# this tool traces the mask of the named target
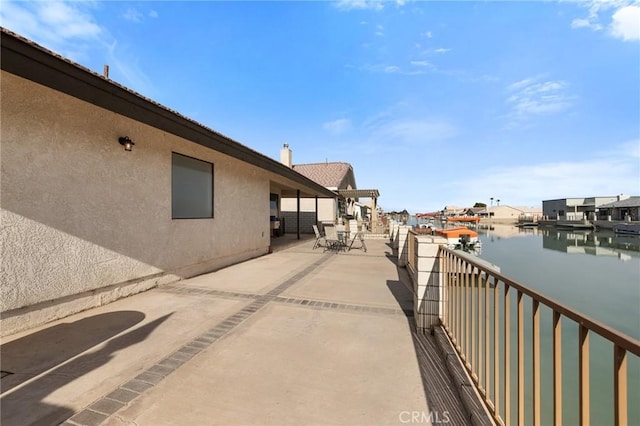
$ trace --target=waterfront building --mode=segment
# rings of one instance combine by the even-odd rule
[[[517,206],[517,207],[506,205],[496,205],[484,209],[477,213],[480,217],[498,221],[514,223],[518,221],[518,219],[525,218],[530,218],[532,219],[540,215],[541,209],[533,207],[523,207]]]
[[[0,271],[0,308],[3,334],[9,334],[165,283],[211,271],[269,253],[271,243],[269,194],[279,197],[310,197],[334,199],[337,194],[285,165],[134,92],[103,75],[92,72],[12,32],[1,29],[1,142],[2,146],[1,199],[3,253]]]
[[[468,209],[464,207],[460,207],[453,205],[449,205],[444,207],[442,211],[442,215],[447,217],[452,216],[464,216],[464,212]]]
[[[299,230],[303,233],[313,234],[313,224],[333,223],[346,218],[375,223],[379,221],[378,217],[377,200],[379,193],[377,189],[357,189],[354,171],[352,165],[346,162],[330,162],[303,164],[293,164],[291,148],[286,143],[281,150],[281,162],[292,169],[327,189],[335,192],[337,197],[320,199],[310,198],[304,198],[300,200],[299,216],[297,202],[295,198],[290,197],[281,199],[281,212],[286,232],[294,232],[298,227],[298,215],[300,218]],[[370,202],[363,202],[361,198],[369,198]]]
[[[468,208],[464,211],[463,216],[475,217],[479,216],[481,212],[485,211],[485,207],[475,207],[473,208]]]
[[[281,160],[284,165],[292,169],[318,184],[332,191],[356,189],[356,185],[354,172],[351,164],[344,162],[330,162],[306,164],[292,164],[292,151],[286,143],[281,150]],[[315,198],[304,198],[300,200],[300,229],[302,233],[313,233],[312,225],[319,223],[333,223],[343,214],[347,214],[348,208],[353,213],[354,205],[352,200],[336,196],[335,198],[318,199],[316,203]],[[285,232],[293,232],[297,227],[297,201],[295,197],[289,197],[281,199],[281,215],[284,220]]]
[[[621,194],[622,195],[610,196],[582,197],[567,198],[548,200],[544,200],[542,203],[543,216],[549,220],[588,220],[605,219],[601,216],[612,209],[612,207],[604,207],[613,203],[622,201],[631,198],[627,195]],[[601,207],[604,209],[602,213],[600,211]]]
[[[599,206],[598,219],[603,220],[610,217],[612,220],[621,221],[640,221],[640,196],[632,196],[620,200],[605,204]]]

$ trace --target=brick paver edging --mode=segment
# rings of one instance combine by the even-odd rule
[[[334,257],[329,254],[325,254],[318,260],[263,295],[248,295],[240,293],[202,290],[197,292],[215,295],[234,295],[238,297],[257,297],[254,301],[236,313],[228,317],[198,337],[189,342],[173,353],[134,378],[121,385],[117,389],[96,401],[64,422],[63,426],[97,426],[138,397],[153,387],[181,366],[222,337],[227,334],[245,320],[274,299],[281,293],[290,287],[327,261]]]

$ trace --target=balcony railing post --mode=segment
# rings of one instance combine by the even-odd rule
[[[525,388],[524,377],[525,376],[524,369],[524,304],[523,293],[519,290],[517,293],[517,358],[518,356],[517,365],[518,376],[517,383],[517,397],[518,401],[517,405],[518,413],[518,424],[523,425],[524,423]]]
[[[628,425],[627,404],[627,355],[626,351],[616,344],[614,347],[614,419],[616,426]]]
[[[561,316],[559,312],[555,311],[553,313],[553,374],[554,378],[553,382],[554,404],[553,402],[554,424],[556,426],[562,426],[562,420],[563,399],[562,392],[562,327]]]
[[[471,365],[469,361],[470,345],[469,319],[470,315],[469,293],[470,291],[470,275],[469,270],[470,266],[465,262],[461,262],[461,266],[463,273],[463,289],[462,287],[463,297],[462,322],[463,331],[462,331],[464,338],[462,339],[464,344],[462,354],[463,352],[463,357],[468,367]]]
[[[392,243],[392,247],[396,250],[399,246],[399,242],[398,237],[399,232],[400,224],[396,222],[394,222],[393,230],[392,230],[390,235]]]
[[[490,318],[489,301],[490,303],[489,294],[490,280],[488,276],[486,276],[484,282],[484,318],[485,332],[484,330],[485,339],[484,352],[485,350],[484,363],[485,393],[487,398],[489,398],[490,392],[490,385],[491,381],[490,374],[490,342],[491,344],[490,335]]]
[[[590,425],[590,391],[589,368],[590,349],[589,340],[589,330],[580,323],[579,330],[579,400],[580,422],[581,425]]]
[[[443,297],[445,293],[442,288],[445,275],[441,275],[440,266],[439,253],[440,245],[446,243],[445,239],[440,237],[421,235],[415,235],[416,246],[415,247],[415,276],[414,315],[417,329],[423,332],[430,332],[436,326],[445,321],[444,313],[445,313]]]
[[[533,400],[533,426],[541,426],[541,404],[540,379],[541,375],[540,352],[540,315],[539,302],[533,299],[532,304],[532,324],[533,322],[532,332],[533,360],[532,358],[533,392],[532,398]]]
[[[504,314],[503,321],[504,361],[504,373],[505,409],[505,416],[504,420],[506,424],[511,424],[511,368],[510,364],[511,346],[511,323],[510,314],[511,310],[510,295],[510,285],[505,283],[503,297]]]
[[[496,417],[500,417],[501,399],[502,401],[501,392],[502,387],[500,384],[500,339],[499,328],[500,330],[499,299],[500,295],[499,288],[499,282],[496,280],[494,290],[494,301],[493,305],[494,313],[494,330],[493,334],[494,344],[494,379],[493,383],[494,399],[494,414]]]
[[[398,266],[403,267],[407,266],[408,252],[408,233],[412,226],[400,225],[398,230],[398,234],[397,238],[398,242]]]
[[[457,339],[458,343],[458,349],[462,358],[464,358],[464,333],[463,321],[464,315],[464,308],[463,285],[464,275],[462,271],[462,260],[458,258],[456,260],[456,282],[457,306],[458,306],[457,313],[457,317],[455,321],[457,325],[456,332]]]

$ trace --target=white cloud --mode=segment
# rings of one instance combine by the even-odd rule
[[[139,23],[144,22],[145,14],[139,10],[131,7],[126,10],[122,16],[127,21],[135,23]],[[151,10],[145,15],[149,18],[155,19],[159,17],[158,12],[154,10]]]
[[[91,5],[83,3],[47,2],[19,3],[3,1],[0,10],[0,22],[2,26],[11,30],[63,55],[68,56],[77,61],[77,57],[71,57],[71,52],[78,52],[77,46],[69,47],[70,43],[95,42],[105,35],[105,30],[96,23],[90,13]]]
[[[381,64],[376,64],[374,65],[367,65],[360,67],[360,69],[368,72],[377,73],[393,74],[410,75],[418,75],[426,73],[423,69],[411,70],[404,70],[399,66],[395,65]],[[419,65],[412,62],[411,65]]]
[[[640,40],[640,2],[637,0],[592,0],[578,3],[588,10],[587,16],[573,19],[570,26],[575,29],[584,28],[588,28],[595,31],[602,31],[606,26],[601,22],[611,21],[607,28],[609,35],[624,41],[629,41]]]
[[[455,194],[469,194],[467,202],[475,202],[477,198],[499,198],[502,204],[515,206],[522,205],[531,205],[540,206],[543,200],[568,197],[616,195],[622,193],[637,195],[640,178],[640,170],[638,166],[638,148],[640,140],[626,144],[621,144],[607,153],[598,153],[602,157],[577,161],[559,161],[520,166],[503,166],[484,169],[477,169],[473,179],[452,180],[445,188]],[[630,145],[634,145],[636,155],[619,155],[623,152],[630,153]]]
[[[593,30],[598,31],[602,29],[602,26],[599,24],[591,22],[587,19],[579,18],[575,18],[571,23],[571,27],[575,29],[576,28],[589,28]]]
[[[93,15],[97,6],[95,2],[58,1],[14,2],[2,0],[0,10],[0,24],[5,27],[73,61],[90,68],[98,61],[99,69],[95,71],[101,74],[103,64],[109,64],[112,70],[111,77],[141,93],[151,96],[152,86],[142,69],[138,67],[135,52],[129,52],[118,43],[106,28],[101,26]]]
[[[611,33],[614,37],[619,38],[625,41],[629,41],[640,40],[640,6],[627,6],[617,10],[612,16]]]
[[[572,106],[574,98],[567,93],[568,84],[564,81],[539,81],[539,77],[525,79],[511,84],[506,88],[510,94],[506,101],[511,109],[509,116],[511,120],[510,127],[514,126],[527,119],[533,116],[547,114],[559,113],[567,110]]]
[[[424,67],[433,67],[433,65],[427,61],[421,60],[423,61],[411,61],[410,64],[415,66]]]
[[[449,48],[438,48],[433,51],[436,53],[443,54],[452,50]]]
[[[388,143],[397,144],[421,145],[435,143],[440,143],[455,137],[459,132],[449,121],[430,118],[419,119],[415,118],[397,118],[376,123],[369,129],[373,137],[377,139],[382,139]]]
[[[384,5],[382,0],[339,0],[334,3],[335,7],[341,10],[347,11],[354,10],[372,10],[379,11],[383,9]]]
[[[384,9],[386,3],[392,3],[387,0],[339,0],[334,3],[335,7],[341,10],[349,11],[352,10],[369,10],[380,11]],[[396,7],[400,7],[404,6],[408,2],[405,0],[395,0]]]
[[[344,133],[351,129],[351,123],[349,119],[344,118],[338,119],[333,121],[327,122],[323,124],[323,128],[330,133],[334,135],[339,135]]]
[[[384,36],[384,26],[380,25],[377,25],[375,34],[378,36]]]
[[[44,2],[41,6],[39,13],[42,21],[48,23],[60,35],[64,38],[94,38],[101,34],[102,29],[98,25],[94,23],[92,17],[80,9],[61,2]]]
[[[428,31],[422,34],[422,35],[427,38],[429,38],[429,39],[433,37],[432,32],[430,31]]]
[[[141,12],[134,8],[128,8],[123,15],[124,19],[131,22],[138,23],[142,22],[143,18],[143,14]]]
[[[519,90],[533,83],[536,80],[533,78],[527,78],[513,83],[508,86],[508,90],[512,91]]]

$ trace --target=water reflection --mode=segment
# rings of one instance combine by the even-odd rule
[[[502,238],[523,237],[541,234],[541,230],[537,227],[518,227],[512,224],[479,224],[477,227],[478,232],[487,236],[490,241],[500,240]]]
[[[640,237],[615,235],[612,231],[574,231],[543,227],[524,229],[509,225],[479,225],[478,230],[483,243],[481,258],[500,267],[502,274],[541,294],[635,339],[640,339]],[[590,333],[591,425],[607,425],[615,423],[611,411],[613,390],[612,369],[613,346],[595,333]],[[578,411],[578,323],[563,319],[562,345],[563,369],[563,401],[565,407],[562,424],[579,425]],[[551,368],[552,346],[552,317],[549,308],[541,311],[541,332],[542,352],[541,380],[543,389],[551,389],[553,377]],[[640,360],[635,356],[629,358],[628,384],[630,400],[640,394]],[[640,426],[640,404],[629,404],[629,417],[626,424]],[[548,414],[553,402],[546,393],[542,397],[543,415],[542,424],[550,424],[554,421]],[[531,306],[525,302],[525,318],[531,318]],[[525,383],[531,383],[530,369],[525,368]],[[525,343],[533,336],[525,324]],[[530,362],[529,351],[525,349],[525,359]],[[518,376],[512,363],[512,378]],[[518,422],[512,418],[509,424]],[[517,340],[512,334],[512,343]]]
[[[633,257],[640,257],[640,238],[632,236],[627,236],[617,235],[613,232],[601,231],[596,232],[590,231],[565,231],[554,229],[541,229],[543,249],[555,250],[571,254],[583,254],[599,256],[609,256],[616,257],[624,261],[629,260]]]
[[[543,249],[558,251],[569,254],[580,254],[615,257],[623,261],[629,260],[633,257],[640,257],[640,236],[618,235],[609,230],[594,231],[588,230],[562,230],[554,228],[533,227],[523,228],[505,224],[478,225],[478,232],[485,235],[485,239],[492,242],[507,238],[537,236],[541,236]]]

